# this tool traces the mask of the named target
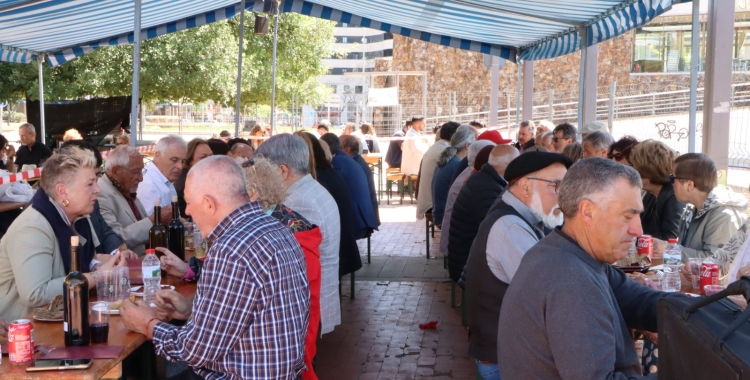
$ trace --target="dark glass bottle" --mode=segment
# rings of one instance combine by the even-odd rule
[[[160,247],[168,248],[167,241],[167,231],[166,227],[161,224],[161,210],[160,201],[156,199],[154,207],[154,224],[149,231],[149,248],[154,249]],[[156,253],[159,258],[164,254],[158,251]]]
[[[177,198],[177,196],[172,196],[172,219],[168,225],[168,249],[183,261],[185,257],[184,240],[184,226],[180,220],[179,209]]]
[[[88,346],[90,342],[90,337],[89,314],[88,310],[89,304],[89,293],[88,280],[79,269],[79,259],[78,254],[79,240],[78,236],[71,237],[70,258],[70,272],[64,279],[63,287],[64,307],[64,337],[66,346]]]

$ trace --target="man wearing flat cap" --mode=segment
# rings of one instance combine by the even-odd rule
[[[484,379],[500,379],[497,361],[498,325],[501,305],[506,291],[525,253],[544,237],[544,231],[562,224],[563,217],[558,206],[558,188],[572,162],[568,157],[555,153],[534,151],[520,155],[509,164],[505,172],[505,177],[509,184],[507,189],[491,208],[481,225],[472,245],[466,266],[466,295],[470,336],[469,355],[476,360],[478,372]]]

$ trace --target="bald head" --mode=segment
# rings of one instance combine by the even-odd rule
[[[489,157],[488,164],[492,166],[499,175],[504,176],[506,168],[512,160],[519,156],[519,152],[515,147],[508,145],[496,145],[492,150]]]
[[[205,234],[209,233],[227,216],[236,209],[249,201],[244,172],[238,163],[228,156],[212,156],[200,161],[192,167],[188,173],[185,188],[186,214],[191,215],[201,231]]]
[[[351,135],[343,135],[339,137],[339,138],[342,151],[348,155],[353,156],[360,153],[360,143],[359,139],[355,136]]]

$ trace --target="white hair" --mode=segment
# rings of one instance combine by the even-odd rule
[[[473,167],[476,157],[481,149],[487,146],[493,146],[497,145],[493,142],[488,140],[480,140],[472,143],[469,148],[468,153],[468,163],[470,167]]]
[[[24,129],[27,133],[32,134],[36,134],[35,129],[35,128],[32,124],[28,123],[25,123],[20,126],[19,125],[19,129]]]
[[[475,137],[478,137],[479,133],[478,129],[475,127],[471,125],[467,124],[462,124],[457,128],[456,132],[463,130],[468,130],[474,133]]]
[[[615,142],[611,134],[604,130],[598,130],[588,134],[582,141],[584,143],[589,142],[592,149],[596,151],[604,149],[604,150],[608,150],[611,145]]]
[[[141,158],[140,152],[134,147],[126,145],[122,145],[117,147],[110,153],[105,162],[105,169],[108,171],[116,167],[128,167],[131,159],[136,157]]]
[[[188,178],[199,178],[199,181],[191,181],[191,188],[198,186],[206,194],[212,195],[221,203],[226,204],[234,202],[243,203],[249,201],[247,190],[247,185],[245,173],[240,165],[233,159],[227,156],[219,155],[208,157],[193,165],[188,173]],[[222,186],[216,186],[219,182]]]
[[[180,147],[185,150],[187,150],[187,144],[183,138],[179,136],[175,135],[168,135],[159,140],[156,145],[156,151],[163,155],[166,154],[167,150],[173,147]]]

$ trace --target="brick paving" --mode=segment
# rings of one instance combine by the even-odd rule
[[[468,356],[468,337],[466,328],[461,325],[461,308],[451,308],[450,285],[446,271],[443,267],[443,257],[438,251],[440,231],[436,230],[435,239],[431,238],[431,259],[426,259],[425,221],[415,219],[416,207],[407,201],[403,205],[380,205],[381,229],[371,237],[371,264],[367,263],[367,240],[358,241],[364,265],[355,275],[355,298],[350,297],[350,275],[342,279],[342,324],[318,342],[317,373],[320,380],[410,379],[471,380],[475,378],[475,363]],[[437,330],[420,330],[417,325],[438,320]],[[460,289],[455,296],[460,299]]]

